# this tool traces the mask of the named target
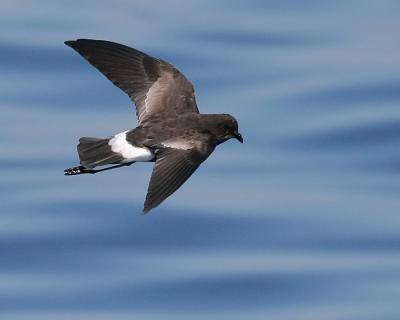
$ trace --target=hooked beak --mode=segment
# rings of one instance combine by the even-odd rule
[[[236,133],[234,137],[235,137],[235,140],[236,138],[239,142],[243,143],[243,138],[241,134],[240,133]]]

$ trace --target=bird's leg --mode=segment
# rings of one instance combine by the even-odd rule
[[[87,174],[94,174],[100,172],[109,170],[125,166],[128,166],[135,162],[131,162],[129,163],[120,164],[100,169],[90,169],[86,168],[83,166],[78,166],[70,168],[64,170],[64,175],[68,175],[68,176],[72,175]]]

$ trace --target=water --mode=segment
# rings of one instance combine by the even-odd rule
[[[346,1],[324,2],[311,1],[178,1],[151,3],[147,1],[77,1],[72,3],[3,1],[0,6],[0,118],[0,193],[0,319],[341,319],[400,319],[400,201],[398,196],[400,189],[400,43],[398,39],[400,4],[396,1]],[[245,144],[230,141],[221,146],[178,192],[150,214],[143,217],[141,212],[152,164],[142,164],[92,176],[63,177],[63,169],[77,164],[76,143],[80,136],[105,136],[135,127],[134,110],[128,98],[62,42],[80,37],[107,39],[127,44],[174,63],[195,83],[199,108],[206,113],[228,112],[238,118]]]

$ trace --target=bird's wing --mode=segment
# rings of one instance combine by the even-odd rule
[[[136,105],[139,124],[149,121],[156,115],[163,117],[169,115],[177,118],[181,114],[192,112],[198,113],[193,86],[189,80],[178,70],[172,65],[160,59],[155,58],[137,50],[117,43],[101,40],[79,39],[75,41],[66,41],[65,44],[71,47],[75,50],[101,72],[115,85],[128,94]]]
[[[205,159],[211,154],[214,149],[214,145],[205,141],[202,142],[198,141],[195,145],[191,145],[189,149],[181,148],[179,142],[169,144],[176,147],[163,147],[156,150],[156,159],[149,185],[143,211],[146,213],[157,206],[176,191],[194,172]]]

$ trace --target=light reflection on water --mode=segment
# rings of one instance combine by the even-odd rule
[[[6,319],[132,319],[267,319],[398,319],[400,268],[399,134],[400,122],[399,100],[400,43],[395,41],[393,32],[399,28],[399,5],[393,1],[355,1],[330,4],[314,1],[291,2],[285,1],[224,2],[176,2],[154,6],[146,1],[135,3],[121,1],[110,4],[89,1],[66,5],[45,1],[39,7],[6,1],[0,14],[1,121],[0,188],[2,196],[0,234],[0,315]],[[152,164],[143,164],[95,176],[67,178],[62,175],[62,169],[77,163],[75,145],[80,135],[106,136],[135,126],[135,117],[129,99],[65,45],[62,41],[79,37],[101,38],[122,42],[170,61],[178,66],[195,83],[200,110],[207,113],[229,112],[238,118],[246,143],[242,145],[232,142],[222,145],[176,195],[146,217],[140,214]]]

